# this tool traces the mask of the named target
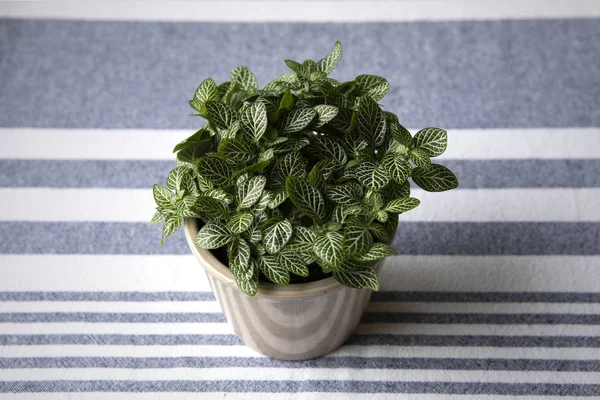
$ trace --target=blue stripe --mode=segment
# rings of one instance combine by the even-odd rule
[[[600,293],[592,292],[461,292],[412,292],[384,291],[372,293],[371,301],[378,302],[455,302],[466,303],[470,302],[501,303],[511,302],[530,303],[600,303]],[[20,291],[12,291],[10,292],[0,292],[0,301],[94,301],[111,302],[115,301],[122,302],[163,302],[214,301],[215,297],[212,292],[86,292],[71,291],[61,292],[39,291],[30,292]]]
[[[600,315],[592,314],[525,314],[508,314],[458,313],[424,313],[402,312],[368,312],[363,315],[361,323],[400,323],[447,324],[475,324],[502,325],[565,324],[596,325],[600,324]],[[227,322],[223,314],[219,313],[193,313],[189,312],[175,313],[112,313],[90,312],[35,312],[29,313],[15,312],[13,313],[0,313],[0,323],[40,323],[73,322],[100,323],[220,323]]]
[[[600,337],[596,336],[510,336],[488,335],[403,335],[381,334],[365,335],[355,334],[348,340],[347,345],[368,346],[378,345],[403,346],[470,347],[474,346],[503,347],[569,348],[573,347],[600,348]],[[0,336],[0,345],[126,345],[141,346],[164,345],[221,345],[228,346],[243,344],[235,335],[137,335],[115,334],[67,334],[45,335],[11,335],[5,334]]]
[[[399,226],[394,245],[399,254],[412,255],[600,255],[600,223],[586,222],[486,222],[479,223],[427,222],[403,222]],[[0,254],[190,254],[181,230],[167,240],[163,248],[158,244],[161,228],[144,223],[66,222],[36,222],[9,221],[0,223]]]
[[[0,160],[0,187],[41,187],[64,188],[134,188],[147,189],[156,183],[163,183],[168,173],[175,165],[175,161],[122,160]],[[595,173],[600,169],[600,158],[586,160],[444,160],[439,162],[454,170],[460,182],[459,189],[494,188],[577,188],[600,187],[600,174]]]
[[[262,84],[286,71],[283,59],[319,58],[329,51],[335,38],[343,41],[345,55],[334,77],[345,80],[367,72],[389,78],[392,90],[383,103],[386,109],[397,112],[406,126],[438,126],[449,128],[535,127],[571,127],[600,126],[600,32],[598,19],[384,23],[161,23],[21,20],[0,20],[0,54],[6,55],[0,65],[0,127],[114,128],[195,128],[199,122],[187,115],[192,111],[186,103],[202,79],[211,76],[220,82],[228,79],[229,69],[245,64],[255,71]]]
[[[8,358],[0,358],[0,369],[57,368],[128,368],[137,369],[182,368],[326,368],[379,369],[417,369],[440,370],[486,370],[509,371],[557,371],[600,372],[600,360],[569,360],[553,359],[549,360],[521,359],[433,358],[353,357],[321,357],[316,359],[301,361],[283,361],[265,357],[93,357],[12,357]]]
[[[6,393],[39,392],[193,392],[230,392],[287,393],[310,392],[345,393],[426,393],[449,394],[540,395],[570,395],[585,396],[600,395],[600,385],[592,384],[509,383],[491,382],[418,382],[386,381],[354,381],[308,380],[297,381],[243,380],[197,381],[188,380],[154,381],[101,380],[89,381],[78,381],[59,380],[55,381],[0,381],[0,392]]]

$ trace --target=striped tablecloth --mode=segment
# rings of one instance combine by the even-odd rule
[[[227,1],[105,4],[0,3],[0,371],[0,399],[114,399],[261,398],[370,399],[531,396],[600,396],[600,1],[464,1]],[[329,356],[304,362],[283,362],[265,358],[242,346],[225,321],[202,271],[189,252],[181,232],[159,247],[160,228],[147,225],[153,210],[150,185],[162,181],[174,163],[170,148],[200,126],[186,104],[200,81],[209,76],[222,83],[236,65],[249,65],[263,84],[286,71],[283,59],[319,58],[327,53],[337,38],[344,44],[344,56],[334,77],[344,80],[366,72],[388,77],[392,89],[383,104],[410,127],[440,126],[449,129],[450,145],[443,162],[456,172],[462,186],[454,192],[433,195],[415,191],[423,205],[403,218],[394,245],[400,255],[387,260],[382,275],[382,291],[376,294],[357,332],[343,348]]]

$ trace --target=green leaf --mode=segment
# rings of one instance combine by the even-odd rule
[[[381,110],[376,101],[369,97],[362,97],[359,103],[357,115],[357,125],[360,136],[373,145],[378,146],[382,144],[385,138],[386,130],[386,123]]]
[[[372,233],[374,237],[380,240],[387,240],[388,238],[388,232],[384,226],[378,223],[371,223],[368,227],[369,231]]]
[[[303,258],[299,256],[296,252],[285,249],[278,254],[278,263],[285,269],[291,273],[304,277],[309,277],[309,270],[305,263]]]
[[[232,70],[230,75],[230,79],[232,83],[237,85],[247,92],[251,92],[255,91],[258,87],[258,82],[255,76],[248,68],[244,66],[240,66]]]
[[[200,84],[195,93],[193,100],[190,100],[190,105],[200,113],[205,113],[206,111],[205,103],[209,101],[219,101],[220,99],[217,87],[213,79],[207,78]]]
[[[271,176],[273,186],[285,186],[287,177],[290,176],[304,177],[306,174],[306,163],[302,155],[299,151],[293,151],[280,158],[275,166]]]
[[[290,112],[287,116],[283,125],[283,134],[288,134],[298,132],[302,130],[308,126],[317,115],[317,111],[311,108],[303,108],[301,109],[295,109]]]
[[[326,157],[332,158],[340,164],[346,164],[347,160],[347,155],[343,147],[339,142],[324,136],[319,137],[317,142],[318,144],[319,151]]]
[[[362,187],[354,182],[349,183],[335,186],[331,186],[328,188],[326,193],[329,199],[336,203],[341,204],[356,204],[361,201],[363,194]]]
[[[185,175],[191,174],[193,172],[186,166],[182,165],[175,168],[169,172],[166,182],[168,188],[172,190],[179,190],[180,188],[183,177]]]
[[[227,222],[227,227],[232,233],[239,234],[246,231],[250,226],[254,218],[252,213],[244,212],[242,213],[234,214]]]
[[[216,157],[205,157],[199,162],[198,171],[200,175],[216,186],[227,186],[230,182],[233,171],[228,163],[223,159]]]
[[[248,162],[254,158],[254,149],[248,143],[243,140],[239,138],[230,138],[222,141],[219,146],[218,152],[227,159],[237,162],[244,163]]]
[[[279,252],[288,242],[292,235],[292,227],[291,223],[287,220],[283,220],[274,223],[266,227],[263,234],[263,243],[270,254],[275,254]]]
[[[392,122],[390,126],[391,136],[400,144],[404,146],[408,149],[410,149],[413,147],[412,140],[412,136],[408,130],[397,122]]]
[[[199,196],[187,196],[175,201],[175,213],[179,216],[183,218],[192,218],[197,216],[197,212],[195,206]]]
[[[261,196],[267,181],[266,177],[262,176],[256,176],[246,181],[238,187],[237,193],[238,207],[239,209],[248,208],[255,204]]]
[[[343,249],[344,236],[338,232],[328,232],[323,235],[318,236],[315,241],[313,249],[315,254],[322,263],[322,267],[326,268],[327,267],[334,270],[340,267],[344,260],[344,247]]]
[[[363,289],[370,289],[378,291],[380,287],[377,275],[373,268],[367,265],[360,266],[356,266],[351,269],[343,269],[339,271],[334,271],[333,276],[339,283],[350,288]]]
[[[244,110],[241,117],[242,123],[242,129],[249,140],[257,144],[262,136],[263,136],[267,129],[268,124],[267,111],[264,103],[260,102],[256,102]]]
[[[316,63],[316,67],[318,71],[323,72],[327,75],[330,74],[339,62],[342,56],[342,47],[340,42],[337,40],[332,50],[327,56],[320,60]]]
[[[220,129],[226,129],[230,127],[234,121],[238,120],[237,112],[233,108],[227,104],[219,102],[208,102],[205,104],[207,111],[208,119],[213,123]]]
[[[268,207],[272,209],[277,207],[287,199],[288,197],[287,191],[285,189],[281,189],[277,191],[276,191],[274,195],[270,201],[268,205]]]
[[[289,176],[286,181],[286,188],[289,196],[293,204],[305,214],[315,219],[320,220],[324,219],[326,212],[325,202],[321,193],[313,186],[302,179],[295,176]]]
[[[412,174],[412,178],[415,183],[423,189],[430,192],[440,192],[455,189],[458,185],[458,181],[455,175],[447,168],[441,165],[433,164],[430,168],[426,170],[418,167],[413,170]]]
[[[267,278],[274,283],[278,284],[283,285],[289,284],[290,276],[288,270],[282,265],[278,262],[278,258],[275,256],[271,256],[267,255],[259,258],[258,263],[260,269]]]
[[[242,291],[248,295],[253,296],[256,294],[258,288],[259,276],[259,270],[251,259],[249,270],[252,274],[250,279],[245,280],[243,279],[239,279],[236,275],[236,284]]]
[[[381,166],[386,170],[392,179],[399,183],[405,182],[410,175],[412,171],[412,167],[408,161],[407,161],[400,155],[390,152],[385,155],[381,162]]]
[[[207,196],[221,201],[226,204],[230,204],[232,201],[232,197],[222,189],[210,189],[205,191],[201,194],[204,196]]]
[[[431,127],[420,130],[414,137],[413,142],[415,147],[425,152],[430,157],[436,157],[442,154],[447,149],[447,133],[445,130],[438,128]]]
[[[151,221],[150,222],[151,225],[162,223],[166,221],[172,214],[167,212],[168,211],[158,208]]]
[[[289,89],[286,89],[280,101],[278,109],[278,112],[283,111],[288,111],[293,109],[295,102],[295,101],[294,97]]]
[[[196,238],[196,244],[199,248],[206,249],[215,249],[223,246],[231,242],[234,237],[224,224],[217,222],[209,223],[203,226],[199,231]]]
[[[153,195],[156,203],[159,207],[167,209],[172,209],[174,205],[175,201],[175,197],[173,193],[169,190],[161,185],[155,184],[153,187]]]
[[[431,161],[429,157],[425,151],[421,149],[417,148],[412,150],[411,150],[409,154],[411,159],[417,166],[422,168],[423,169],[429,169],[431,166]]]
[[[162,246],[164,243],[164,239],[168,236],[172,234],[179,229],[182,224],[183,220],[181,217],[176,216],[172,216],[167,220],[163,226],[161,244]]]
[[[387,221],[389,216],[387,212],[382,210],[376,212],[376,219],[380,222],[384,223]]]
[[[238,238],[231,243],[229,254],[229,266],[234,276],[238,277],[242,280],[250,280],[254,274],[254,271],[249,271],[250,267],[251,252],[250,247],[246,241],[242,238]]]
[[[358,96],[369,95],[373,100],[378,101],[382,99],[388,92],[390,87],[388,81],[384,78],[378,76],[372,75],[359,75],[355,80],[355,87],[358,92]]]
[[[199,141],[190,143],[177,153],[177,159],[182,162],[185,162],[193,164],[207,153],[207,151],[211,149],[212,145],[212,139],[205,139]]]
[[[345,228],[344,235],[344,246],[349,254],[362,254],[368,251],[372,247],[373,243],[373,239],[372,235],[365,227],[357,225],[350,225]]]
[[[308,67],[293,60],[284,60],[285,64],[293,71],[296,73],[298,77],[304,78],[308,78],[310,74],[309,68]]]
[[[386,169],[379,166],[373,162],[365,161],[359,165],[356,169],[356,176],[359,181],[365,186],[370,189],[374,190],[378,190],[386,186],[390,180],[390,176],[386,170]]]
[[[395,250],[388,245],[383,243],[375,243],[368,252],[355,258],[358,260],[363,261],[374,261],[379,259],[397,254]]]
[[[296,226],[294,230],[292,239],[288,243],[285,248],[286,251],[293,251],[303,258],[305,264],[309,264],[315,261],[313,248],[314,246],[314,242],[317,236],[315,232],[312,230],[302,226]]]
[[[181,142],[174,147],[173,154],[195,143],[205,140],[210,139],[210,132],[205,126],[192,135]]]
[[[337,115],[339,111],[338,107],[331,105],[322,104],[314,107],[314,108],[317,113],[318,117],[316,121],[315,126],[317,128],[322,126],[334,119]]]
[[[390,212],[397,213],[401,213],[409,211],[417,207],[420,203],[419,199],[413,198],[401,198],[390,201],[385,207],[385,210]],[[386,221],[381,221],[384,222]]]
[[[220,219],[225,218],[228,212],[227,205],[222,201],[212,197],[206,196],[200,196],[196,203],[195,209],[196,213],[202,216],[207,216],[214,219]]]

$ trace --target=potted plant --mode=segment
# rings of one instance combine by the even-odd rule
[[[410,197],[409,178],[426,191],[444,191],[458,187],[456,176],[448,169],[430,161],[447,149],[447,132],[438,128],[424,128],[412,136],[391,111],[383,111],[378,103],[389,91],[389,83],[382,77],[361,74],[352,81],[341,83],[328,77],[342,56],[341,44],[337,42],[331,53],[319,61],[284,61],[291,70],[260,89],[253,73],[244,66],[233,69],[229,82],[218,85],[209,77],[200,84],[190,104],[207,123],[189,138],[175,146],[178,166],[169,173],[165,187],[154,184],[153,193],[158,207],[151,223],[163,223],[163,240],[182,226],[192,251],[205,269],[214,292],[229,322],[245,344],[267,355],[281,359],[308,359],[329,353],[343,343],[356,328],[373,290],[379,290],[377,272],[382,258],[395,254],[390,244],[396,230],[399,215],[420,205],[418,199]]]

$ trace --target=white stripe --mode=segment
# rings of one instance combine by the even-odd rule
[[[0,334],[30,335],[35,334],[87,334],[91,335],[108,334],[139,335],[182,335],[186,334],[195,335],[213,334],[218,335],[227,335],[235,333],[227,323],[0,323]],[[391,323],[387,324],[363,324],[358,326],[357,332],[365,334],[434,335],[489,335],[514,336],[600,336],[600,326],[594,325],[496,325],[474,324],[448,324]]]
[[[9,301],[0,303],[0,312],[4,313],[13,312],[33,312],[37,313],[52,312],[126,313],[222,313],[218,302],[213,301],[83,301]],[[551,313],[584,315],[589,314],[600,314],[600,303],[526,303],[460,302],[418,302],[376,301],[369,304],[367,311],[372,312],[405,312],[428,313],[475,313],[498,314],[520,314],[525,313],[546,314]]]
[[[600,256],[394,256],[385,260],[380,276],[382,290],[415,291],[542,291],[592,292],[597,291],[600,280]],[[173,256],[115,255],[0,255],[0,264],[3,268],[3,278],[0,282],[0,291],[211,291],[203,269],[191,255]]]
[[[0,369],[0,380],[127,380],[141,381],[150,380],[192,380],[199,381],[222,380],[281,380],[320,380],[401,381],[428,382],[500,382],[523,383],[550,383],[597,384],[600,380],[600,373],[596,372],[513,371],[481,371],[389,369],[346,369],[342,370],[325,368],[312,369],[304,368],[263,368],[227,367],[225,368],[180,368],[158,369],[79,368],[59,369]]]
[[[192,134],[193,130],[66,129],[10,128],[0,128],[0,158],[15,159],[101,159],[105,160],[122,159],[173,160],[175,156],[171,151],[176,144]],[[538,159],[581,159],[600,158],[600,128],[546,128],[524,129],[450,129],[448,149],[440,158],[445,159],[528,159],[534,156]]]
[[[415,209],[402,215],[401,221],[451,222],[522,221],[600,221],[597,202],[600,197],[600,188],[557,189],[543,188],[523,189],[465,189],[436,193],[432,193],[417,189],[412,190],[411,196],[420,199],[422,204]],[[0,204],[4,205],[0,210],[0,220],[19,221],[54,221],[143,222],[148,223],[154,214],[156,205],[152,196],[151,188],[143,189],[64,189],[42,188],[0,188]],[[39,207],[39,199],[43,199],[44,207]]]
[[[80,19],[103,20],[216,21],[236,22],[241,21],[256,22],[293,21],[326,22],[393,21],[481,20],[543,18],[587,18],[600,16],[600,6],[593,0],[556,0],[550,3],[543,0],[488,0],[480,2],[461,0],[415,0],[393,1],[386,0],[370,1],[302,1],[290,0],[275,2],[262,0],[252,1],[203,1],[199,2],[181,1],[144,2],[140,1],[117,2],[113,1],[98,2],[75,2],[29,3],[21,2],[4,4],[0,15],[6,17]]]
[[[33,393],[3,394],[3,400],[135,400],[196,400],[200,398],[204,400],[221,400],[225,398],[229,400],[280,400],[284,397],[279,393],[262,393],[258,392],[246,393],[235,393],[227,392],[225,397],[224,393],[201,393],[201,397],[196,393],[99,393]],[[414,400],[476,399],[489,400],[513,400],[515,396],[477,395],[417,394],[409,394],[395,393],[391,394],[375,393],[318,393],[303,392],[299,393],[285,393],[285,399],[294,400],[393,400],[401,399]],[[544,396],[543,400],[560,400],[580,398],[582,397]],[[519,396],[518,400],[540,400],[540,396]]]
[[[600,348],[515,348],[493,347],[405,346],[372,345],[368,346],[345,346],[328,355],[332,357],[349,357],[353,356],[370,357],[384,357],[407,358],[425,357],[438,358],[472,358],[487,359],[491,358],[514,359],[562,359],[579,360],[600,359]],[[163,346],[159,345],[142,346],[62,345],[37,345],[35,346],[0,346],[0,357],[237,357],[266,357],[245,346],[192,345]]]

